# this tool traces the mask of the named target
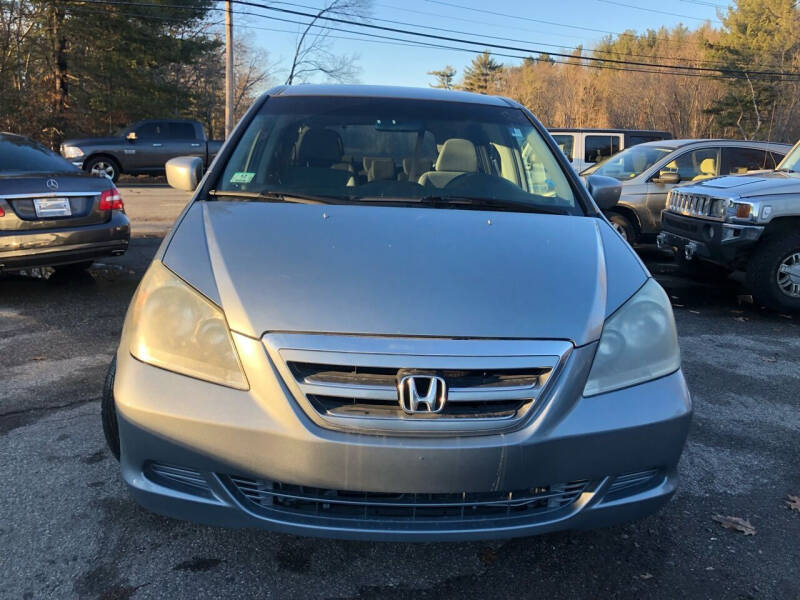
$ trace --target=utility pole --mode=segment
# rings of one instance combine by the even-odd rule
[[[225,139],[229,137],[232,131],[234,123],[233,96],[233,80],[234,76],[233,61],[233,21],[232,0],[226,0],[226,73],[225,106]]]

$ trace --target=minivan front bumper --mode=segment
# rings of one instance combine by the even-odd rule
[[[427,541],[523,536],[561,529],[591,528],[642,517],[660,508],[674,492],[677,480],[676,467],[687,435],[692,409],[687,388],[681,371],[644,384],[588,398],[579,397],[596,345],[575,348],[540,410],[522,428],[502,434],[442,437],[374,435],[328,430],[311,421],[286,389],[260,341],[233,334],[251,386],[248,391],[235,390],[165,371],[138,361],[127,352],[124,340],[118,355],[114,392],[120,430],[122,474],[139,504],[168,516],[224,526],[263,528],[304,535],[362,539]]]

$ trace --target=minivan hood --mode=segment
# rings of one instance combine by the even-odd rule
[[[578,346],[598,339],[605,319],[643,284],[648,274],[627,244],[600,218],[466,210],[345,205],[305,205],[278,203],[213,201],[196,203],[189,212],[202,207],[204,230],[218,297],[232,330],[257,338],[269,331],[379,335],[545,339],[570,339]],[[163,260],[170,266],[170,246]]]
[[[711,179],[691,184],[692,187],[700,187],[712,194],[718,190],[730,191],[741,198],[758,196],[800,192],[800,177],[796,174],[777,171],[769,171],[752,175],[726,176]]]

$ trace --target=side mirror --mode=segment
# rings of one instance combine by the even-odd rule
[[[619,200],[622,190],[620,182],[613,178],[600,175],[589,175],[586,179],[587,187],[595,202],[601,210],[607,210],[613,208]]]
[[[672,185],[680,183],[681,179],[679,173],[672,171],[660,171],[657,177],[652,180],[654,183],[665,184],[670,184]]]
[[[167,181],[170,186],[177,189],[191,192],[196,189],[203,174],[203,161],[200,157],[182,156],[168,160],[165,166]]]
[[[132,142],[137,141],[138,137],[135,131],[131,131],[127,133],[126,138],[127,141]]]

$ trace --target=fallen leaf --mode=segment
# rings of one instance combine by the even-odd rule
[[[713,520],[720,523],[725,528],[732,529],[736,531],[742,532],[745,536],[750,535],[755,535],[756,531],[755,527],[747,520],[738,517],[730,516],[725,516],[717,514],[712,517]]]
[[[690,313],[695,314],[700,314],[700,312],[698,311],[693,310],[689,310]]]
[[[497,562],[499,556],[497,552],[494,548],[488,547],[483,547],[479,552],[479,558],[484,565],[490,566]]]
[[[762,361],[766,362],[770,362],[773,363],[777,361],[778,360],[774,357],[761,357]]]
[[[677,307],[682,308],[685,306],[683,304],[679,304],[675,303],[674,305],[673,303],[673,307]]]
[[[644,573],[640,575],[640,577],[641,579],[646,580],[650,579],[654,576],[650,573]]]
[[[790,321],[793,317],[791,315],[785,314],[779,314],[779,316],[784,318],[786,319],[790,319]]]
[[[45,356],[36,356],[32,358],[32,360],[37,361],[47,360]]]
[[[800,496],[787,495],[788,499],[785,501],[790,510],[800,512]]]
[[[745,322],[749,320],[749,319],[739,316],[741,317],[735,317],[735,320],[741,322]]]

